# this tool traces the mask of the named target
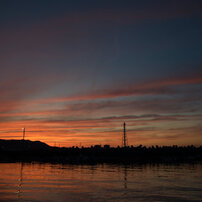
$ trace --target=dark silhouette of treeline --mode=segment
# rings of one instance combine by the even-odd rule
[[[44,143],[39,141],[19,140],[0,140],[0,162],[16,162],[20,161],[25,162],[30,162],[35,161],[40,162],[63,163],[91,164],[102,163],[187,163],[202,162],[202,146],[198,147],[192,146],[176,146],[178,145],[170,146],[158,146],[146,147],[141,145],[137,146],[123,147],[110,147],[108,144],[103,147],[97,145],[89,147],[84,147],[80,148],[76,147],[72,147],[68,148],[64,147],[52,147]]]

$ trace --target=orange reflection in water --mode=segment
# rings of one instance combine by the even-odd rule
[[[184,200],[200,200],[202,188],[201,182],[202,172],[202,165],[198,164],[193,165],[189,164],[173,165],[108,165],[104,164],[100,165],[72,165],[23,163],[2,163],[0,166],[0,200],[10,201],[15,200],[20,198],[20,201],[83,201],[90,201],[94,200],[99,201],[114,200],[112,201],[123,200],[151,200],[173,200],[177,201]]]

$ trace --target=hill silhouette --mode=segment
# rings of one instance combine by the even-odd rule
[[[0,139],[0,151],[37,151],[46,150],[50,149],[50,146],[45,143],[38,141],[22,140],[6,140]]]

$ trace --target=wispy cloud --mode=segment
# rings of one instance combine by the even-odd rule
[[[62,81],[65,77],[61,75],[53,75],[49,74],[44,77],[44,75],[38,75],[37,78],[34,76],[29,75],[29,76],[21,74],[22,75],[18,75],[18,78],[15,76],[7,78],[1,79],[0,84],[0,103],[1,101],[0,110],[0,114],[10,112],[16,109],[19,109],[20,106],[30,105],[29,101],[32,96],[32,98],[36,95],[46,91],[47,90],[51,89],[51,87],[55,85],[58,81]]]
[[[78,101],[87,100],[99,99],[108,98],[113,98],[129,96],[146,95],[170,95],[177,94],[181,93],[181,91],[184,93],[189,92],[189,89],[181,90],[180,91],[177,87],[197,84],[201,84],[202,82],[202,76],[200,73],[199,75],[182,77],[174,78],[168,78],[156,80],[147,81],[133,84],[133,83],[122,85],[124,84],[120,84],[120,86],[110,89],[105,89],[97,90],[93,92],[89,92],[85,94],[82,94],[74,96],[63,97],[53,98],[45,100],[42,101],[46,102],[60,102],[71,101],[80,100]],[[192,88],[191,92],[194,93]]]

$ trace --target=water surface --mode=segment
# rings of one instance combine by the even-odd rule
[[[202,164],[194,164],[166,165],[162,164],[158,165],[135,165],[131,166],[121,165],[71,165],[27,163],[0,163],[0,201],[84,201],[202,201]]]

